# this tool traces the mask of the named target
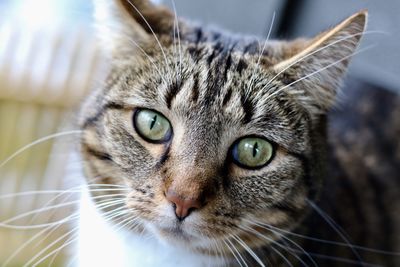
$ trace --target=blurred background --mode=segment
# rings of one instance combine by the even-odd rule
[[[70,158],[70,151],[74,149],[74,114],[80,101],[99,79],[103,66],[100,53],[96,43],[92,18],[93,6],[90,0],[0,0],[0,266],[31,266],[37,263],[41,266],[66,266],[66,259],[73,262],[73,258],[68,249],[72,245],[68,227],[61,223],[46,228],[46,223],[62,220],[66,214],[74,214],[74,190],[60,196],[58,190],[70,189],[79,184],[79,180],[73,181],[79,161]],[[353,62],[348,77],[349,84],[360,83],[400,92],[400,18],[397,13],[400,9],[400,0],[387,0],[383,3],[371,0],[249,0],[175,0],[178,15],[207,24],[216,25],[235,32],[266,37],[274,12],[276,16],[272,29],[272,37],[277,38],[294,38],[302,36],[312,36],[336,23],[357,11],[367,8],[370,14],[368,33],[364,38],[363,46],[374,44],[374,48],[359,54]],[[60,132],[66,133],[61,136],[38,143],[9,160],[13,154],[36,140]],[[25,225],[38,226],[33,229],[23,229]],[[64,163],[68,160],[74,163],[69,167]],[[163,0],[166,5],[172,6],[170,0]],[[41,191],[18,195],[14,193]]]

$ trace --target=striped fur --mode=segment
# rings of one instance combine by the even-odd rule
[[[127,1],[98,1],[97,14],[106,51],[110,57],[110,72],[103,86],[94,91],[82,108],[80,124],[84,131],[81,144],[88,180],[95,178],[104,183],[124,185],[131,188],[123,208],[136,218],[140,230],[155,236],[161,242],[168,242],[171,246],[184,247],[199,255],[209,255],[216,260],[213,265],[219,265],[218,257],[225,257],[225,265],[239,266],[241,259],[251,266],[263,263],[272,266],[286,266],[289,260],[293,265],[345,266],[344,261],[352,261],[360,266],[362,261],[388,266],[397,266],[399,259],[386,254],[357,249],[350,250],[347,242],[390,251],[398,249],[398,240],[391,235],[396,233],[393,208],[397,208],[398,194],[386,187],[394,182],[396,166],[400,166],[398,153],[382,168],[373,153],[368,160],[358,153],[377,139],[360,125],[357,129],[358,118],[355,112],[351,126],[341,120],[348,116],[339,112],[327,115],[332,106],[350,57],[356,49],[365,26],[366,12],[359,12],[334,28],[309,40],[296,40],[291,42],[269,41],[264,47],[257,39],[231,35],[220,31],[203,28],[180,20],[177,28],[174,14],[145,0]],[[231,145],[240,138],[253,135],[262,136],[275,145],[275,156],[269,165],[257,170],[246,170],[234,164],[230,155]],[[173,128],[173,139],[165,144],[151,144],[142,139],[135,131],[132,125],[133,112],[138,108],[154,109],[163,114],[170,121]],[[171,186],[180,194],[189,195],[201,190],[206,204],[193,212],[182,222],[177,222],[172,205],[165,197],[165,193]],[[332,230],[333,221],[324,221],[314,205],[318,205],[352,236],[347,239],[346,234]],[[329,244],[296,237],[291,232],[338,242]],[[391,206],[380,195],[383,191],[390,195]],[[330,119],[332,128],[327,135],[327,123]],[[357,140],[358,131],[367,136]],[[389,178],[383,181],[379,180],[382,175]],[[387,140],[399,138],[394,134]]]

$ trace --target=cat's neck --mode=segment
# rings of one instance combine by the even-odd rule
[[[165,267],[174,266],[218,266],[222,263],[214,258],[197,255],[183,248],[178,248],[171,245],[161,243],[154,237],[150,235],[143,235],[128,233],[120,229],[116,230],[103,219],[86,193],[82,195],[80,206],[80,215],[79,228],[78,255],[77,266],[81,267],[92,266],[103,267],[114,266],[127,267],[138,266],[142,267],[151,266],[161,266]]]

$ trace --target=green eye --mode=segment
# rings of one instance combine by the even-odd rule
[[[172,130],[170,122],[162,115],[160,113],[150,110],[146,109],[136,110],[133,121],[134,127],[137,132],[141,137],[150,142],[155,143],[160,143],[168,141],[171,138]]]
[[[263,166],[267,164],[271,159],[273,155],[273,147],[271,143],[264,139],[256,137],[248,137],[242,139],[234,145],[232,151],[232,155],[234,160],[239,166],[247,168],[258,168]]]

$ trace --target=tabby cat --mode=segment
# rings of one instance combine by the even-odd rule
[[[97,0],[95,5],[102,45],[109,59],[109,73],[103,85],[98,87],[82,107],[80,123],[82,129],[81,150],[88,184],[96,184],[98,189],[83,198],[78,262],[80,266],[357,266],[400,266],[400,218],[399,213],[400,135],[400,99],[394,94],[356,83],[343,91],[344,99],[339,109],[333,109],[341,82],[351,57],[355,52],[366,27],[367,11],[356,13],[333,28],[312,38],[289,41],[267,41],[235,35],[197,25],[177,18],[175,12],[145,0]]]

